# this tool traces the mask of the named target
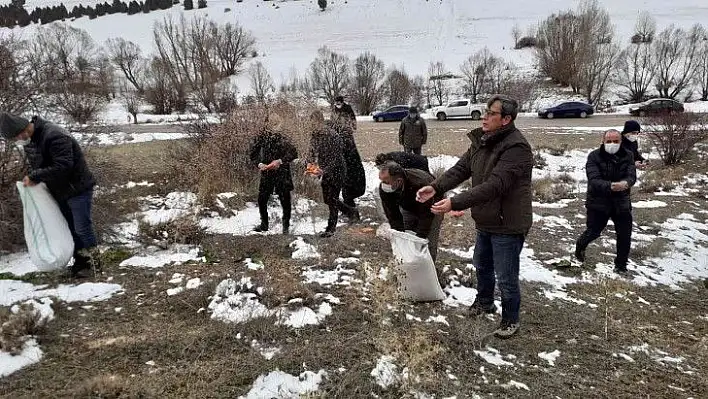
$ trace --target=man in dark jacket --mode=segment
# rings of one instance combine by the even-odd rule
[[[348,124],[349,124],[353,131],[357,129],[356,116],[350,104],[344,102],[344,99],[342,95],[335,97],[334,110],[334,114],[332,119],[336,119],[340,118]]]
[[[441,225],[444,215],[436,215],[431,210],[432,205],[443,198],[442,193],[438,193],[425,203],[418,202],[416,198],[418,190],[432,182],[434,178],[430,173],[417,169],[405,169],[393,162],[389,162],[380,167],[379,177],[381,181],[379,189],[385,214],[392,229],[400,231],[412,230],[418,237],[428,239],[428,246],[432,259],[436,261],[438,239]]]
[[[5,138],[22,144],[30,166],[30,173],[22,179],[25,186],[32,186],[44,182],[56,201],[69,226],[74,243],[74,263],[70,269],[72,277],[78,277],[85,271],[93,269],[94,273],[100,270],[100,261],[91,213],[93,191],[95,180],[85,160],[84,155],[77,141],[59,126],[35,116],[31,121],[8,113],[0,113],[0,132]]]
[[[409,113],[401,122],[399,130],[399,144],[404,147],[404,151],[420,155],[422,151],[422,146],[426,144],[427,140],[427,127],[425,121],[420,116],[416,107],[410,107]]]
[[[257,232],[265,232],[269,230],[269,218],[267,205],[271,195],[275,191],[279,198],[283,210],[282,225],[283,234],[289,234],[292,207],[291,192],[294,188],[290,167],[290,163],[298,156],[296,148],[288,138],[281,132],[282,121],[277,114],[271,114],[268,118],[267,126],[256,138],[251,148],[250,157],[253,164],[258,166],[261,172],[258,201],[261,224],[253,230]]]
[[[610,219],[613,220],[617,236],[617,255],[615,259],[615,271],[619,273],[626,273],[631,241],[632,220],[630,190],[636,181],[636,170],[632,153],[621,146],[621,134],[615,130],[608,130],[604,135],[602,146],[589,154],[586,165],[588,184],[586,200],[587,216],[587,228],[576,242],[575,256],[579,261],[584,262],[586,249],[589,244],[600,236]]]
[[[355,210],[344,203],[339,198],[347,172],[343,149],[344,145],[340,135],[331,121],[325,122],[321,111],[315,111],[310,115],[310,120],[313,125],[308,162],[315,164],[319,167],[320,182],[324,201],[329,208],[329,215],[327,228],[319,235],[324,238],[333,236],[337,226],[339,211],[348,216],[351,221],[355,218]]]
[[[395,151],[397,152],[381,153],[377,154],[375,161],[375,165],[379,167],[390,161],[396,163],[405,169],[418,169],[430,173],[429,164],[427,157],[421,155],[400,151]]]
[[[346,173],[342,190],[342,196],[344,204],[353,209],[352,218],[353,221],[360,221],[360,215],[356,205],[355,200],[365,194],[366,190],[366,176],[362,161],[355,142],[352,129],[349,124],[340,117],[333,120],[328,123],[337,133],[341,137],[343,154],[346,165]]]
[[[640,154],[638,146],[638,135],[641,129],[639,123],[633,119],[625,122],[622,132],[622,148],[632,153],[635,163],[635,168],[643,169],[648,163],[646,159]]]
[[[451,198],[444,199],[434,204],[431,211],[438,214],[469,209],[476,225],[477,233],[473,262],[476,268],[478,294],[471,308],[472,314],[494,313],[496,309],[493,300],[496,274],[502,298],[502,321],[494,336],[507,339],[517,333],[519,325],[520,291],[519,280],[520,254],[527,234],[532,224],[532,192],[531,183],[533,164],[533,155],[530,145],[514,124],[518,111],[518,103],[513,99],[503,96],[494,96],[489,100],[481,129],[475,129],[469,135],[471,146],[455,165],[432,183],[418,191],[419,201],[426,202],[437,194],[451,190],[469,178],[472,188]]]

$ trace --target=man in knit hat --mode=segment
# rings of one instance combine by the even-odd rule
[[[97,248],[97,241],[91,216],[92,199],[95,180],[89,169],[78,142],[59,126],[36,116],[30,121],[22,117],[0,111],[0,134],[6,139],[23,146],[30,166],[30,173],[22,179],[25,186],[33,186],[39,183],[45,183],[49,191],[57,202],[63,215],[67,221],[75,244],[74,263],[70,270],[72,277],[79,277],[84,272],[92,269],[101,270]]]
[[[643,169],[649,162],[638,152],[638,135],[641,129],[639,123],[634,120],[629,120],[625,122],[624,127],[621,133],[622,139],[621,147],[633,154],[636,168]]]

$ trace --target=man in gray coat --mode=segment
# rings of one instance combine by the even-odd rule
[[[420,116],[416,107],[410,107],[408,116],[406,116],[402,121],[399,130],[399,142],[404,148],[405,152],[421,155],[422,146],[426,144],[427,140],[427,127],[424,120]]]

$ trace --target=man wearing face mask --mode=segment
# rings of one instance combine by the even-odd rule
[[[334,117],[331,119],[337,119],[341,118],[341,120],[348,122],[351,127],[354,131],[357,129],[356,116],[350,104],[345,103],[342,95],[335,97],[334,108]]]
[[[639,152],[638,147],[638,135],[640,132],[640,124],[634,120],[625,121],[624,127],[621,133],[622,135],[622,147],[633,154],[636,168],[642,169],[645,168],[648,162]]]
[[[444,216],[434,214],[431,210],[432,204],[443,198],[442,192],[423,203],[416,201],[416,192],[431,183],[435,178],[429,173],[418,169],[405,169],[394,162],[387,162],[380,167],[379,177],[381,181],[379,189],[385,214],[392,229],[403,231],[409,230],[415,232],[417,237],[428,239],[428,246],[432,259],[436,261],[438,239],[441,225]]]
[[[615,260],[615,271],[619,273],[626,273],[631,241],[632,219],[630,189],[636,182],[636,170],[632,153],[621,146],[622,139],[621,134],[616,130],[608,130],[603,137],[603,143],[600,148],[593,151],[589,154],[586,166],[588,184],[586,200],[587,218],[587,230],[577,239],[575,255],[580,262],[585,262],[585,251],[588,245],[600,236],[610,219],[614,222],[617,239],[616,246],[617,254]]]
[[[425,122],[420,116],[416,107],[410,107],[409,113],[401,122],[399,130],[399,144],[403,146],[405,152],[412,153],[420,155],[422,151],[422,146],[426,144],[428,132]]]
[[[87,277],[84,272],[93,269],[94,272],[101,270],[100,259],[91,214],[93,190],[96,183],[94,177],[89,169],[82,151],[77,141],[62,128],[37,116],[30,120],[1,111],[0,116],[0,133],[5,138],[23,146],[30,166],[30,173],[22,179],[25,186],[32,186],[44,182],[50,193],[57,202],[62,213],[68,224],[75,245],[74,262],[70,269],[71,277]]]

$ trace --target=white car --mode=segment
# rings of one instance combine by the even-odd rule
[[[470,118],[474,120],[480,120],[485,111],[487,104],[475,104],[469,99],[458,99],[450,102],[446,105],[435,107],[430,110],[430,113],[438,119],[438,120],[443,121],[449,118]]]

